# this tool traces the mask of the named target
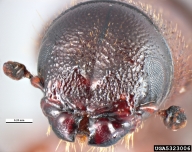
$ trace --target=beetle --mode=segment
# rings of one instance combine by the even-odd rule
[[[166,110],[160,110],[159,108],[171,90],[172,80],[174,70],[171,51],[166,41],[158,29],[147,15],[137,8],[125,3],[117,1],[111,1],[103,0],[99,1],[90,1],[79,4],[65,11],[55,19],[47,30],[41,44],[38,62],[38,76],[33,76],[22,63],[9,61],[3,64],[4,73],[11,78],[15,80],[19,80],[24,77],[29,78],[32,85],[42,90],[45,96],[41,99],[41,107],[44,114],[47,117],[52,129],[59,138],[70,142],[74,142],[76,136],[84,137],[88,137],[88,144],[93,146],[106,147],[114,144],[127,134],[132,132],[141,125],[142,121],[151,115],[156,113],[163,117],[165,126],[172,130],[176,130],[185,126],[187,122],[183,109],[177,106],[172,106]]]

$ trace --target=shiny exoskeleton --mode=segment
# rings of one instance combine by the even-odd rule
[[[58,137],[64,140],[74,142],[76,135],[84,136],[88,136],[88,144],[95,146],[105,147],[114,144],[125,135],[132,132],[140,126],[141,122],[152,114],[156,112],[164,118],[165,125],[172,130],[176,130],[185,126],[186,122],[186,117],[183,110],[173,105],[172,110],[158,110],[160,106],[169,93],[171,86],[174,69],[170,50],[166,42],[156,26],[152,22],[149,17],[138,9],[130,5],[121,2],[101,0],[103,1],[92,1],[78,4],[64,12],[56,19],[52,23],[45,34],[41,45],[38,63],[38,76],[33,76],[26,70],[25,66],[19,63],[10,61],[4,64],[4,70],[5,74],[14,79],[29,78],[34,86],[39,88],[44,92],[44,96],[41,101],[41,107],[45,116],[47,116],[52,129]]]

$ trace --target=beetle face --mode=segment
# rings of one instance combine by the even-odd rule
[[[150,116],[151,114],[156,113],[163,118],[165,126],[174,131],[184,127],[187,122],[183,109],[177,106],[172,106],[166,110],[160,110],[159,107],[162,103],[169,93],[172,84],[173,70],[173,65],[172,56],[174,60],[174,67],[178,67],[178,62],[184,63],[181,57],[182,51],[177,54],[174,49],[186,47],[179,45],[172,49],[172,54],[165,40],[162,36],[164,26],[162,24],[159,29],[155,26],[156,20],[152,17],[147,17],[143,12],[132,6],[120,2],[104,1],[93,1],[82,3],[62,13],[51,25],[45,34],[42,42],[39,56],[38,69],[38,76],[33,76],[26,68],[23,64],[11,61],[4,63],[3,68],[5,74],[15,80],[19,80],[24,77],[29,78],[33,86],[37,87],[44,92],[44,96],[41,101],[41,107],[43,112],[48,119],[52,129],[58,137],[64,140],[73,142],[78,135],[82,140],[88,137],[88,144],[93,146],[106,147],[114,144],[124,136],[139,127],[142,121]],[[177,69],[174,72],[174,88],[176,80],[187,74]],[[181,37],[180,33],[175,32],[176,38]],[[175,29],[169,29],[168,33],[174,33]]]
[[[74,141],[76,134],[88,136],[90,145],[99,146],[108,146],[114,144],[123,136],[133,131],[140,125],[141,121],[150,115],[148,111],[144,110],[145,105],[152,105],[157,109],[169,92],[172,80],[173,66],[170,51],[158,30],[147,16],[137,9],[129,5],[120,2],[110,1],[93,1],[80,4],[70,9],[63,13],[54,21],[47,31],[43,39],[39,56],[38,69],[38,75],[44,82],[45,96],[41,102],[41,106],[44,113],[48,118],[53,130],[59,138],[69,141]]]

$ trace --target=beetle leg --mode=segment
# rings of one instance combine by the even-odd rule
[[[5,63],[4,62],[3,69],[4,73],[9,77],[14,80],[19,80],[23,78],[23,77],[28,78],[30,79],[31,83],[33,86],[38,88],[42,90],[43,92],[43,83],[39,77],[37,76],[33,76],[26,68],[23,64],[17,62],[9,61]]]

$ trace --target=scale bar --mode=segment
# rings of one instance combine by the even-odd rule
[[[33,119],[26,119],[20,118],[22,119],[18,118],[16,119],[6,119],[6,123],[33,123]]]
[[[32,122],[5,122],[8,123],[34,123]]]

